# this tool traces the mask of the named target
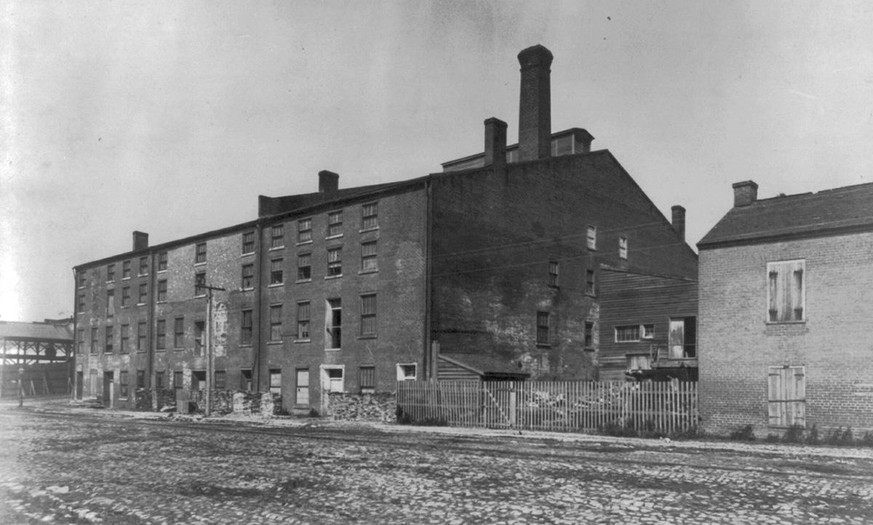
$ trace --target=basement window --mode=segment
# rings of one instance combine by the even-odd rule
[[[397,381],[413,381],[417,379],[417,364],[413,363],[398,363],[397,366]]]

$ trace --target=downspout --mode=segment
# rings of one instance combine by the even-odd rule
[[[437,364],[434,359],[431,349],[432,309],[433,311],[432,298],[432,231],[433,225],[432,215],[433,209],[432,178],[428,177],[425,182],[426,203],[425,247],[425,298],[423,307],[424,311],[423,358],[425,371],[422,377],[428,377],[437,380]]]
[[[255,249],[255,266],[256,270],[254,287],[255,293],[253,309],[252,330],[252,351],[253,355],[252,374],[253,391],[257,392],[261,392],[261,368],[262,362],[261,355],[260,333],[261,329],[260,324],[260,317],[262,297],[262,277],[263,273],[262,248],[263,244],[262,239],[262,220],[260,217],[256,223],[255,240],[256,244]],[[242,322],[242,315],[240,319]]]
[[[74,303],[73,324],[73,334],[74,338],[72,351],[73,361],[71,373],[72,379],[72,384],[71,399],[75,400],[78,386],[78,376],[76,372],[77,365],[82,365],[79,362],[78,343],[79,345],[78,336],[78,291],[77,272],[75,267],[73,268],[74,280],[74,290],[73,299]]]
[[[155,383],[154,379],[155,367],[155,353],[152,334],[155,321],[156,305],[156,275],[158,270],[154,252],[150,248],[149,253],[149,280],[146,341],[147,353],[147,368],[146,375],[148,379],[146,386],[146,390],[153,390],[152,388]],[[155,392],[155,398],[156,404],[159,403],[159,393]],[[133,289],[131,293],[137,293]],[[159,409],[159,405],[154,408]]]

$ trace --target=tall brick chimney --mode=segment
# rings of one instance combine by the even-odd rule
[[[685,221],[686,209],[680,205],[675,205],[671,207],[672,215],[672,226],[677,233],[681,240],[685,240]]]
[[[750,205],[757,200],[757,192],[758,186],[752,179],[747,181],[734,183],[732,186],[734,190],[734,207],[741,207]]]
[[[338,190],[338,186],[339,174],[325,170],[323,170],[318,173],[319,177],[319,193],[328,194],[336,193]]]
[[[493,165],[494,169],[501,169],[505,167],[506,160],[507,130],[507,123],[499,119],[492,117],[484,121],[485,129],[485,138],[484,161],[485,166]]]
[[[133,245],[133,251],[143,250],[148,248],[148,233],[137,231],[133,231],[132,235]]]
[[[519,161],[543,159],[550,157],[551,143],[550,97],[550,68],[553,58],[552,53],[540,44],[523,50],[517,55],[521,66],[520,105],[519,118]]]

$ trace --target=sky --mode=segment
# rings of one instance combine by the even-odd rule
[[[131,250],[131,231],[147,231],[153,245],[255,219],[258,195],[276,196],[317,191],[317,172],[326,169],[340,173],[340,188],[407,179],[441,171],[440,163],[483,151],[483,120],[494,116],[509,123],[508,142],[517,141],[519,69],[517,53],[538,43],[552,50],[552,131],[582,126],[596,137],[592,149],[609,149],[668,219],[675,203],[687,208],[687,241],[693,246],[732,207],[732,183],[751,179],[759,184],[759,198],[873,182],[873,2],[765,1],[410,2],[390,1],[70,1],[34,2],[7,0],[0,5],[0,321],[36,321],[73,315],[73,266]]]

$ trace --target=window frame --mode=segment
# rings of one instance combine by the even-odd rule
[[[361,209],[361,230],[364,231],[374,230],[379,228],[378,219],[378,201],[376,202],[362,204]]]
[[[249,255],[254,254],[255,250],[255,231],[247,231],[242,233],[241,238],[241,255]]]
[[[327,267],[326,278],[333,278],[342,277],[343,274],[342,269],[342,246],[327,249]]]
[[[338,350],[342,348],[342,312],[343,308],[341,298],[334,297],[325,300],[325,330],[326,334],[325,341],[325,350]]]
[[[335,238],[343,236],[343,210],[332,211],[327,213],[327,223],[326,238]]]
[[[132,274],[131,265],[131,261],[130,259],[122,261],[122,279],[130,279]]]
[[[418,363],[396,363],[396,371],[397,381],[413,381],[417,380],[418,374]],[[408,368],[406,367],[411,367],[413,372],[412,375],[408,374]]]
[[[593,225],[587,225],[586,230],[586,246],[588,250],[596,251],[597,247],[597,227]]]
[[[311,341],[311,301],[297,301],[297,311],[296,315],[297,323],[296,341]]]
[[[196,270],[194,276],[194,297],[206,297],[206,270]]]
[[[309,218],[299,219],[297,222],[297,244],[303,244],[312,242],[312,219],[310,216]]]
[[[146,305],[148,298],[148,288],[147,283],[140,283],[138,291],[138,300],[137,305]]]
[[[360,331],[359,336],[363,338],[376,338],[378,333],[378,326],[377,328],[378,319],[377,315],[378,307],[377,293],[374,292],[370,293],[365,293],[360,295]]]
[[[115,265],[116,264],[112,263],[107,265],[107,282],[114,282],[115,280]]]
[[[131,286],[123,286],[122,289],[122,293],[120,306],[123,308],[130,306],[131,302]]]
[[[254,266],[253,262],[248,264],[243,264],[241,267],[241,290],[250,290],[254,289]]]
[[[201,242],[195,244],[195,253],[194,264],[197,265],[202,264],[206,264],[207,260],[207,242]]]
[[[536,334],[535,341],[537,346],[551,346],[551,316],[549,311],[536,311]]]
[[[549,279],[548,286],[556,288],[559,286],[559,262],[555,260],[550,260],[548,263]]]
[[[114,351],[114,330],[113,325],[106,325],[104,331],[104,354],[112,354]]]
[[[273,343],[282,342],[283,339],[282,334],[282,326],[283,304],[270,304],[269,315],[270,329],[268,342]]]
[[[297,256],[297,282],[307,282],[312,280],[312,268],[311,253],[308,252],[304,253],[299,253]]]
[[[359,367],[359,381],[358,381],[361,394],[371,394],[376,392],[376,386],[377,382],[376,369],[375,365],[363,365]]]
[[[139,352],[145,352],[147,349],[147,321],[138,321],[137,326],[137,345],[136,350]]]
[[[775,261],[767,262],[766,267],[767,290],[766,301],[766,324],[798,324],[805,323],[808,319],[808,314],[805,297],[808,284],[807,280],[805,259],[795,259],[793,260]],[[786,298],[791,304],[791,308],[780,312],[779,308],[787,305],[778,303],[778,296],[786,293],[785,286],[789,285],[788,292],[790,296]],[[794,266],[791,277],[783,277],[785,271],[789,271]],[[799,289],[799,301],[795,299],[797,286]]]
[[[270,230],[270,250],[279,249],[284,248],[285,244],[285,238],[284,223],[280,223],[271,225]]]
[[[253,346],[253,309],[241,309],[240,324],[240,346]]]
[[[156,350],[166,350],[166,319],[158,319],[156,322],[156,331],[155,346]]]
[[[167,271],[168,267],[168,251],[160,251],[158,254],[157,271],[162,272]]]
[[[378,240],[371,240],[361,242],[361,273],[367,273],[378,272]]]
[[[130,325],[129,323],[125,323],[120,325],[120,339],[119,354],[125,354],[129,353]]]
[[[167,298],[168,284],[167,279],[161,279],[157,281],[156,302],[166,302]]]
[[[139,259],[138,272],[138,276],[143,276],[148,275],[149,271],[149,263],[148,256],[141,256]]]
[[[184,316],[178,316],[174,318],[173,347],[175,349],[183,349],[184,347],[185,330],[184,329]]]
[[[280,286],[284,284],[284,258],[278,257],[280,258],[274,258],[270,260],[270,282],[269,286]]]
[[[628,260],[628,238],[625,236],[619,236],[619,258],[623,260]]]

